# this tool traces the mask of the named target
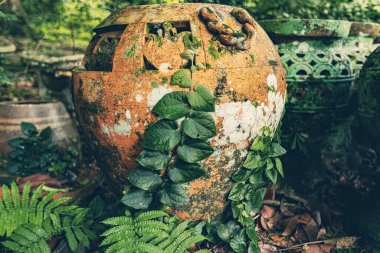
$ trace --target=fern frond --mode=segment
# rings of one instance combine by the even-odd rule
[[[46,240],[49,236],[47,232],[43,228],[38,226],[34,224],[24,224],[17,228],[8,240],[2,243],[6,248],[13,251],[17,253],[38,252],[45,253],[49,253],[51,252],[46,242]]]
[[[168,214],[160,210],[152,210],[154,211],[150,211],[144,212],[140,214],[135,218],[135,222],[146,221],[162,217],[168,216]]]
[[[163,222],[158,219],[169,215],[161,211],[150,211],[148,212],[141,213],[133,217],[129,215],[119,217],[115,217],[104,220],[102,223],[112,226],[101,235],[105,238],[101,244],[101,246],[108,246],[105,251],[107,253],[133,253],[137,252],[146,253],[176,253],[189,252],[186,250],[194,244],[202,241],[206,238],[200,235],[194,235],[194,229],[188,227],[190,221],[185,221],[175,226]],[[209,251],[202,251],[199,253],[204,253]]]
[[[12,183],[10,190],[7,185],[2,185],[3,197],[0,201],[0,237],[6,236],[7,240],[2,244],[7,248],[15,252],[32,252],[40,253],[51,252],[46,241],[54,236],[61,235],[65,235],[71,250],[75,252],[79,244],[89,248],[91,238],[92,239],[96,236],[89,228],[92,222],[85,219],[89,209],[79,207],[74,205],[63,205],[70,201],[70,198],[63,198],[52,201],[53,193],[48,194],[42,197],[42,185],[37,188],[30,198],[30,184],[28,181],[25,185],[20,199],[20,193],[16,184]]]

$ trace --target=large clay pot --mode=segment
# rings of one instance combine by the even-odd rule
[[[371,53],[362,68],[358,82],[359,111],[359,114],[362,125],[366,132],[371,136],[371,140],[377,151],[380,155],[380,47],[379,47],[372,53]]]
[[[359,77],[360,70],[365,61],[368,56],[372,51],[372,47],[375,39],[379,34],[380,30],[380,24],[375,23],[363,22],[352,22],[349,35],[345,40],[344,45],[344,50],[345,54],[349,57],[354,70],[355,77]]]
[[[209,216],[214,217],[222,212],[226,203],[225,198],[232,185],[229,177],[236,170],[247,155],[247,148],[263,126],[269,126],[273,134],[281,118],[284,105],[286,88],[285,75],[278,53],[266,34],[245,10],[228,6],[207,4],[172,4],[129,7],[121,10],[111,15],[94,30],[96,34],[88,48],[84,60],[85,70],[74,71],[74,92],[77,114],[81,123],[94,144],[96,155],[100,165],[113,180],[121,186],[125,183],[129,171],[136,166],[135,158],[140,150],[140,136],[144,134],[147,125],[158,119],[150,110],[162,96],[180,88],[168,85],[168,81],[174,72],[182,68],[190,68],[180,57],[184,49],[183,36],[190,33],[203,44],[196,51],[196,64],[207,67],[192,73],[193,82],[205,84],[216,96],[216,110],[213,115],[216,122],[218,135],[211,141],[216,152],[202,164],[210,176],[192,182],[186,186],[190,199],[189,203],[177,209],[177,214],[184,218],[201,219]],[[218,21],[230,27],[237,32],[242,31],[242,26],[251,28],[251,32],[243,44],[235,44],[234,48],[226,46],[222,43],[218,32],[211,33],[200,11],[207,6],[206,14],[211,12],[216,15]],[[151,37],[157,37],[164,21],[171,21],[171,25],[176,29],[176,39],[162,37],[157,41],[151,41]],[[247,17],[246,21],[239,21],[231,15],[231,11],[240,12]]]
[[[288,100],[286,106],[287,112],[284,118],[284,130],[305,132],[311,135],[317,135],[326,128],[332,119],[331,115],[347,107],[350,100],[351,90],[354,78],[352,68],[348,57],[343,52],[343,44],[344,40],[349,34],[351,23],[347,21],[329,20],[269,20],[260,22],[263,27],[277,46],[286,72],[286,77],[288,85]]]
[[[34,102],[26,101],[24,102],[4,102],[0,103],[0,155],[6,155],[12,148],[7,144],[10,139],[18,137],[25,137],[22,133],[20,124],[23,122],[29,122],[35,124],[39,131],[49,126],[51,127],[53,131],[52,140],[57,143],[60,147],[64,148],[72,144],[73,141],[79,141],[79,136],[74,124],[66,110],[64,105],[60,102]]]

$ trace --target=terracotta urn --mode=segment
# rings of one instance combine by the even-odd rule
[[[349,57],[354,70],[355,77],[359,77],[360,70],[365,61],[369,54],[373,51],[372,49],[375,38],[379,35],[380,29],[380,24],[367,22],[352,22],[349,35],[345,40],[344,45],[344,49],[345,54]]]
[[[141,139],[147,126],[158,119],[150,110],[166,93],[181,89],[175,86],[170,86],[170,79],[174,72],[180,69],[190,69],[192,64],[180,57],[186,49],[186,38],[201,42],[195,50],[194,64],[198,70],[191,69],[193,82],[206,85],[216,98],[216,107],[213,115],[217,128],[217,136],[211,140],[215,150],[214,154],[202,163],[209,177],[196,180],[185,186],[190,197],[189,203],[176,209],[178,216],[195,220],[209,217],[213,218],[222,212],[226,203],[226,195],[232,187],[229,177],[240,165],[246,156],[248,147],[264,126],[269,126],[273,134],[279,122],[284,108],[286,88],[285,73],[276,49],[264,31],[245,10],[228,6],[208,4],[170,4],[127,7],[111,15],[94,29],[95,35],[87,49],[83,63],[84,69],[74,71],[74,91],[76,110],[81,124],[92,141],[99,164],[106,173],[121,189],[127,181],[128,172],[136,166],[135,158],[141,149]],[[235,40],[233,34],[241,34],[244,39]]]
[[[362,68],[358,82],[359,113],[359,114],[363,129],[370,135],[372,143],[379,155],[380,151],[380,46],[375,51],[371,53]]]
[[[52,140],[62,148],[66,148],[74,142],[79,140],[79,136],[75,124],[66,110],[64,105],[60,102],[21,101],[23,102],[0,102],[0,155],[6,155],[12,149],[8,144],[8,140],[18,137],[25,137],[22,132],[20,126],[22,122],[29,122],[37,126],[38,131],[50,126],[53,131]]]
[[[350,60],[343,52],[345,39],[349,35],[351,23],[347,21],[331,20],[309,20],[270,20],[259,22],[277,46],[283,64],[286,72],[286,77],[288,85],[288,100],[286,106],[287,112],[284,118],[284,124],[285,130],[306,132],[311,135],[316,135],[331,123],[331,116],[337,113],[348,106],[350,99],[354,76]]]

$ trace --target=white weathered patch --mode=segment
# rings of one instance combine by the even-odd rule
[[[127,122],[123,120],[122,120],[117,123],[119,124],[114,125],[113,132],[120,135],[126,135],[126,136],[130,135],[132,129],[131,125]]]
[[[172,89],[167,87],[166,85],[160,85],[152,90],[148,95],[147,98],[147,104],[150,109],[152,109],[161,98],[165,95],[173,91],[172,90]]]
[[[268,75],[267,80],[267,85],[274,90],[277,90],[277,80],[276,76],[272,73],[273,74]]]
[[[135,98],[136,102],[140,103],[143,99],[143,96],[141,94],[137,94]]]
[[[236,148],[240,150],[243,150],[247,148],[248,142],[255,138],[261,133],[261,129],[265,126],[268,126],[271,130],[273,134],[281,118],[285,102],[285,97],[279,92],[277,92],[277,80],[275,74],[270,74],[267,79],[268,85],[275,88],[268,92],[267,101],[259,103],[259,106],[255,106],[251,101],[239,102],[230,102],[216,105],[214,116],[215,120],[221,120],[222,122],[221,131],[215,139],[218,146],[222,146],[230,144],[235,144]]]
[[[106,125],[102,124],[101,126],[103,133],[107,134],[108,136],[110,134],[110,130],[109,129]]]
[[[161,65],[160,63],[159,70],[161,73],[168,73],[171,67],[172,66],[168,63],[162,63]]]
[[[130,120],[132,118],[130,110],[126,110],[125,116],[126,114],[126,119]]]

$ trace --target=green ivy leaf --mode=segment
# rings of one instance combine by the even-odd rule
[[[39,136],[43,141],[48,140],[50,139],[52,135],[52,131],[51,127],[46,127],[48,128],[44,128],[39,135]]]
[[[255,139],[252,144],[250,149],[253,151],[257,151],[257,152],[261,151],[265,151],[269,147],[271,142],[271,138],[269,137],[264,137],[260,136],[256,138]]]
[[[164,188],[159,192],[159,196],[161,203],[165,204],[169,206],[176,206],[184,204],[188,202],[189,198],[187,194],[183,188],[180,185],[176,184],[166,184],[162,187]]]
[[[174,120],[176,120],[185,116],[190,113],[190,108],[187,102],[188,101],[187,94],[183,92],[179,91],[176,91],[169,93],[162,97],[154,107],[152,111],[154,113],[158,115],[163,118]]]
[[[266,183],[263,178],[263,170],[261,169],[258,170],[254,172],[256,173],[251,174],[250,178],[249,176],[249,181],[253,189],[256,189],[265,185]]]
[[[23,148],[25,144],[25,139],[21,137],[17,137],[19,138],[15,138],[8,141],[8,143],[11,147],[19,149],[23,149]]]
[[[185,162],[181,160],[177,160],[174,164],[173,168],[169,172],[169,176],[171,180],[175,183],[185,183],[206,175],[206,173],[204,169],[197,164],[193,164]]]
[[[155,170],[161,170],[167,166],[169,162],[170,158],[169,156],[160,152],[155,151],[143,150],[136,159],[137,162],[144,167]]]
[[[23,133],[27,136],[34,136],[38,133],[37,130],[36,126],[34,124],[27,122],[22,122],[21,125],[21,129]]]
[[[246,200],[245,206],[245,210],[248,212],[246,213],[254,212],[255,214],[259,211],[262,206],[265,193],[266,189],[264,188],[254,190],[252,189],[249,191],[248,191],[245,197],[247,201]]]
[[[240,183],[235,184],[233,188],[232,189],[229,194],[228,199],[235,201],[238,201],[243,199],[246,193],[248,185],[243,182],[238,182]]]
[[[178,125],[175,121],[169,120],[164,119],[159,121],[154,124],[149,126],[146,131],[142,142],[142,146],[147,149],[158,151],[168,151],[172,149],[180,142],[181,138],[181,134],[177,131]]]
[[[177,150],[177,154],[179,158],[187,162],[191,163],[195,163],[200,161],[210,156],[213,152],[214,151],[209,142],[194,140],[189,139],[184,141],[183,145],[178,147]]]
[[[266,164],[266,159],[263,159],[260,154],[255,154],[257,153],[250,152],[247,157],[243,164],[243,168],[244,167],[248,169],[256,169],[261,167]]]
[[[193,80],[192,82],[190,71],[185,69],[182,69],[177,71],[172,75],[170,85],[174,86],[177,85],[181,87],[182,88],[189,88],[192,86]]]
[[[245,236],[245,229],[242,229],[236,233],[230,241],[229,243],[234,252],[240,253],[244,253],[246,247]]]
[[[284,175],[282,163],[280,159],[279,158],[275,158],[275,163],[277,171],[279,172],[282,177],[284,177]]]
[[[283,155],[286,154],[286,149],[285,149],[279,144],[275,142],[274,141],[271,145],[271,152],[270,157],[278,157]]]
[[[246,233],[248,237],[252,242],[256,244],[258,243],[258,238],[259,240],[257,233],[255,229],[255,225],[254,223],[249,225],[246,228]]]
[[[261,250],[257,243],[253,242],[250,242],[248,249],[248,253],[261,253]]]
[[[183,129],[185,134],[192,138],[197,139],[206,140],[216,135],[216,128],[215,123],[211,115],[205,112],[199,112],[195,111],[190,113],[190,119],[186,119],[183,123]]]
[[[236,221],[231,220],[226,224],[218,224],[216,227],[216,231],[218,235],[223,241],[228,242],[229,242],[231,238],[241,230],[240,226],[235,222]]]
[[[253,171],[251,171],[243,168],[239,168],[232,176],[232,179],[236,182],[245,182],[250,176],[252,172]]]
[[[274,184],[276,184],[277,180],[277,171],[273,168],[271,169],[266,169],[265,172],[266,175],[270,181]]]
[[[189,92],[188,95],[188,99],[191,106],[194,110],[208,112],[214,112],[215,110],[215,99],[213,95],[209,92],[208,88],[202,85],[199,85],[195,86],[195,92]]]
[[[136,190],[132,190],[122,197],[121,202],[129,207],[136,209],[144,209],[148,208],[152,201],[152,195],[147,191],[142,190],[138,189],[134,189]]]
[[[153,170],[142,168],[144,167],[138,167],[134,169],[129,173],[128,178],[129,182],[136,187],[145,190],[151,190],[156,188],[162,184],[162,180],[160,176],[152,171]]]

